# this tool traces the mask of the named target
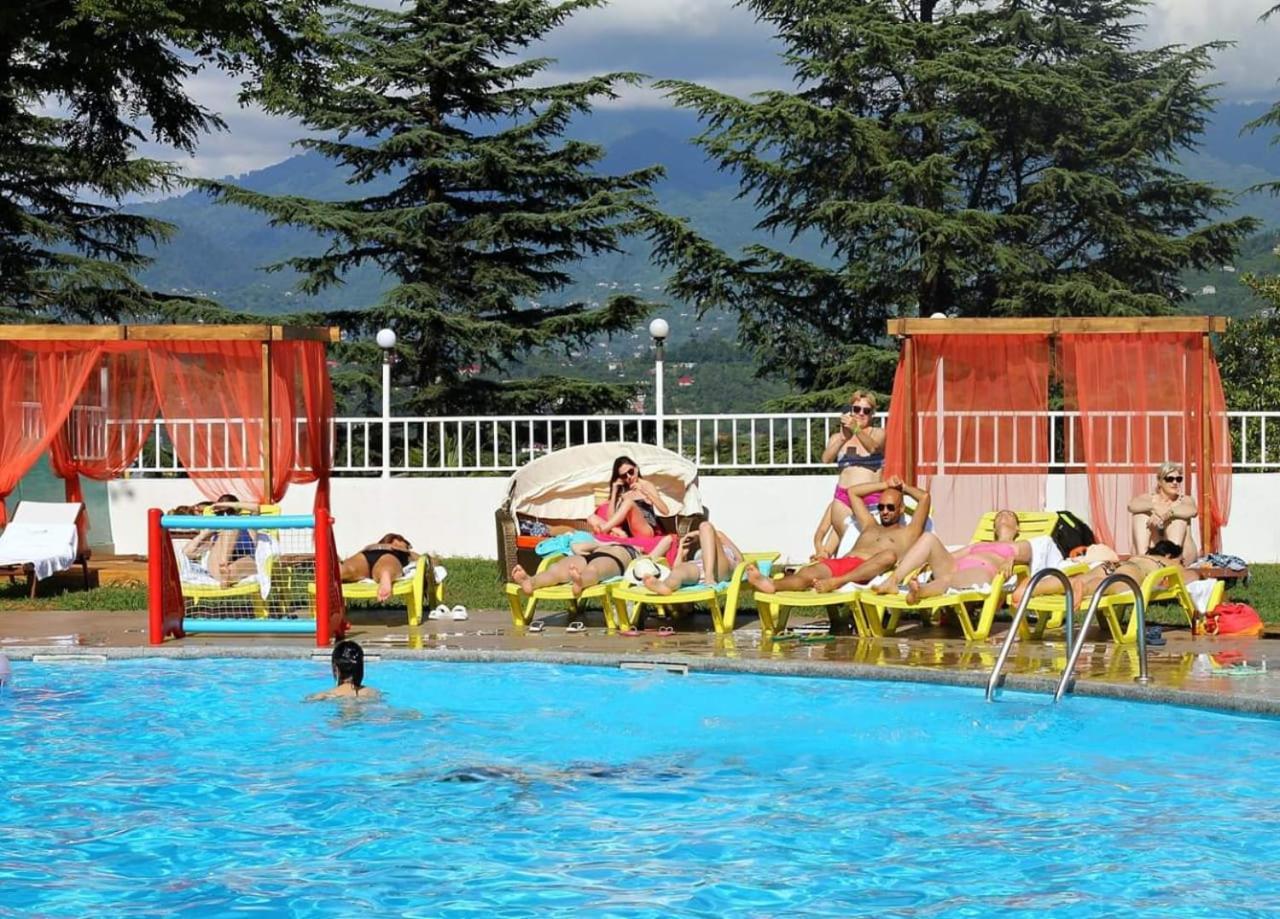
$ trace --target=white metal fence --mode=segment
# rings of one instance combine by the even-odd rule
[[[659,442],[658,420],[652,415],[610,415],[600,416],[444,417],[342,417],[334,420],[334,472],[339,475],[423,475],[477,473],[509,473],[533,459],[564,447],[604,441]],[[660,444],[686,457],[708,472],[743,470],[761,472],[831,468],[822,461],[823,447],[839,425],[833,414],[756,414],[665,416],[661,426]],[[1043,413],[944,413],[940,427],[936,415],[920,416],[916,432],[917,443],[930,443],[941,459],[941,471],[959,471],[967,468],[1048,464],[1056,472],[1084,466],[1080,418],[1062,411]],[[1144,454],[1183,460],[1183,417],[1176,413],[1146,415],[1118,414],[1090,419],[1108,445],[1109,465],[1117,471],[1142,458],[1134,446],[1146,442]],[[183,471],[170,435],[192,442],[205,437],[250,444],[260,437],[261,425],[256,420],[182,419],[158,426],[130,471],[133,475],[175,475]],[[1233,469],[1260,473],[1280,469],[1280,412],[1229,412],[1225,424],[1232,443]],[[112,443],[109,423],[103,436],[107,445]],[[1022,456],[1014,445],[1027,444]],[[384,454],[384,424],[389,448]]]

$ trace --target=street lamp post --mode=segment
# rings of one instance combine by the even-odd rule
[[[669,333],[669,325],[664,318],[654,318],[649,325],[649,331],[653,341],[655,358],[655,407],[656,429],[656,446],[663,447],[664,421],[664,372],[665,342]]]
[[[382,417],[381,421],[382,433],[382,478],[389,478],[391,469],[390,417],[391,399],[391,367],[397,338],[395,332],[387,327],[377,332],[376,343],[383,350],[382,373]]]

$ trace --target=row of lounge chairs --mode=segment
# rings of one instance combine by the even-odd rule
[[[988,638],[998,613],[1009,608],[1005,580],[998,574],[989,585],[909,602],[903,594],[880,594],[869,588],[826,593],[799,591],[754,594],[761,630],[766,636],[784,632],[793,609],[825,608],[834,620],[848,620],[860,637],[887,637],[896,633],[903,611],[916,610],[931,616],[953,614],[967,641],[982,641]],[[710,606],[716,633],[732,632],[736,624],[736,608],[747,563],[776,559],[779,553],[748,553],[728,584],[718,590],[696,585],[663,597],[618,578],[590,587],[576,600],[567,585],[539,589],[527,598],[513,582],[505,586],[514,626],[524,629],[533,621],[536,606],[540,601],[568,603],[571,615],[577,615],[580,601],[598,598],[602,604],[608,629],[635,629],[646,607],[662,615],[676,605],[703,602]],[[1144,604],[1172,602],[1182,610],[1189,623],[1195,622],[1196,608],[1177,567],[1166,567],[1149,574],[1140,586]],[[1131,644],[1138,638],[1134,596],[1127,592],[1106,595],[1099,603],[1100,615],[1116,643]],[[1034,597],[1028,605],[1036,618],[1020,623],[1021,637],[1039,639],[1049,630],[1061,628],[1065,619],[1065,597],[1058,595]],[[1020,540],[1051,536],[1059,515],[1052,512],[1019,512]],[[971,543],[994,539],[994,512],[981,518]],[[1224,584],[1215,581],[1205,607],[1211,610],[1222,598]],[[1087,608],[1090,596],[1075,598],[1081,610]],[[1069,575],[1087,569],[1082,565],[1065,569]],[[1015,574],[1027,575],[1025,568]]]

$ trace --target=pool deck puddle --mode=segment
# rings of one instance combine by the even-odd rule
[[[528,660],[618,666],[629,663],[683,665],[691,671],[736,671],[844,678],[871,678],[984,686],[996,659],[1005,623],[988,642],[966,642],[952,633],[910,622],[893,638],[867,639],[809,631],[787,640],[773,640],[749,622],[728,636],[712,633],[706,616],[681,624],[673,635],[649,631],[630,636],[610,632],[597,620],[580,632],[567,632],[563,613],[547,613],[541,633],[517,630],[504,610],[474,610],[466,622],[426,622],[420,629],[407,626],[403,620],[355,612],[350,636],[383,659],[438,659],[484,661]],[[1077,669],[1075,692],[1280,715],[1280,639],[1196,639],[1185,629],[1165,629],[1166,645],[1147,649],[1151,684],[1137,685],[1138,658],[1135,646],[1118,646],[1101,636],[1086,644]],[[228,656],[310,657],[317,650],[306,636],[197,635],[153,649],[148,643],[145,612],[15,611],[0,614],[0,652],[12,659],[92,653],[110,658],[156,655],[183,657]],[[1016,642],[1006,667],[1006,688],[1052,691],[1066,663],[1067,646],[1060,640]]]

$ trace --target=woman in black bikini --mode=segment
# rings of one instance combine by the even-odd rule
[[[588,524],[593,532],[624,536],[638,536],[651,537],[658,534],[660,517],[669,516],[669,508],[656,487],[642,478],[634,460],[624,455],[615,460],[611,476],[609,501],[588,518]]]
[[[404,570],[411,561],[417,561],[421,556],[412,551],[409,541],[399,534],[388,533],[377,542],[366,547],[354,555],[341,561],[340,572],[342,582],[353,582],[371,578],[379,583],[377,600],[384,601],[391,596],[393,582],[404,574]]]
[[[526,596],[539,588],[569,583],[575,598],[585,589],[604,580],[621,576],[630,563],[645,554],[635,546],[618,543],[599,544],[591,542],[579,542],[573,546],[574,553],[557,561],[538,574],[531,576],[518,564],[511,570],[511,578]],[[647,556],[653,559],[664,558],[671,546],[673,537],[669,535],[662,538]]]

